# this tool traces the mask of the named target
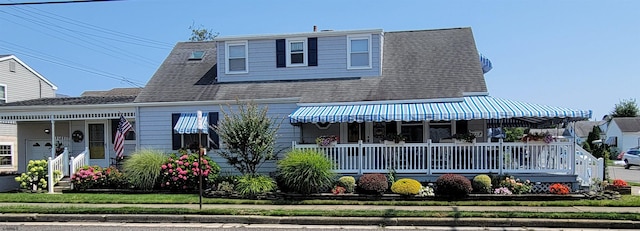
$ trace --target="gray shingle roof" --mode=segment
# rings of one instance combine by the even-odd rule
[[[300,102],[307,103],[425,99],[461,97],[463,92],[487,92],[473,36],[470,28],[456,28],[450,29],[392,32],[384,33],[384,39],[382,77],[376,77],[322,80],[282,81],[230,83],[215,83],[216,71],[216,51],[215,42],[186,42],[178,43],[135,100],[137,102],[156,102],[250,99],[301,97]],[[193,50],[206,50],[205,57],[198,61],[189,61],[188,58]]]
[[[0,104],[0,107],[5,106],[39,106],[62,105],[83,105],[106,104],[110,104],[131,103],[135,100],[135,96],[89,96],[85,97],[75,97],[53,98],[44,98],[29,100],[8,103],[4,104]]]
[[[617,118],[613,118],[613,120],[618,126],[622,132],[639,132],[640,130],[640,117],[621,117]]]
[[[142,88],[112,88],[114,89],[103,91],[86,91],[81,94],[81,96],[136,96],[141,92]]]
[[[588,134],[593,131],[593,127],[595,126],[599,126],[601,122],[599,121],[576,121],[574,125],[575,128],[574,129],[575,132],[577,137],[588,137]]]

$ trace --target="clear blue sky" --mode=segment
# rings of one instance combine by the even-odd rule
[[[640,1],[515,1],[511,0],[493,1],[470,0],[436,1],[388,1],[366,0],[279,1],[237,0],[222,1],[200,0],[127,0],[112,2],[20,6],[0,6],[0,54],[14,54],[58,86],[58,93],[77,97],[85,90],[105,90],[117,87],[131,87],[130,83],[118,79],[125,78],[142,85],[152,76],[176,42],[189,40],[191,24],[209,28],[223,36],[309,32],[315,24],[322,30],[382,29],[386,31],[414,30],[459,27],[472,27],[478,50],[492,60],[494,69],[485,76],[490,95],[519,101],[580,109],[592,109],[597,120],[611,111],[621,99],[637,99],[640,85]],[[0,0],[3,3],[41,0]]]

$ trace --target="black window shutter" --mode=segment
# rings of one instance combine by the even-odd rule
[[[276,54],[277,68],[286,67],[286,54],[285,39],[279,39],[277,40],[276,41]]]
[[[174,128],[181,114],[179,113],[173,113],[172,116],[171,130],[172,138],[172,150],[177,150],[181,148],[181,135],[175,133]]]
[[[117,132],[117,131],[119,124],[120,119],[112,119],[111,122],[111,143],[113,144],[115,140],[115,135]]]
[[[316,66],[318,65],[317,58],[317,38],[308,38],[308,66]]]
[[[208,130],[210,140],[211,138],[212,144],[210,144],[210,147],[214,149],[219,149],[219,137],[217,133],[215,133],[215,131],[209,127]],[[219,113],[217,112],[209,112],[208,117],[208,124],[211,125],[217,125],[218,123],[218,119]]]

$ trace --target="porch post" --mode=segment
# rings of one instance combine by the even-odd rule
[[[498,159],[499,157],[499,162],[498,169],[499,175],[501,175],[503,174],[504,164],[504,155],[503,140],[501,137],[499,140],[499,154]]]
[[[51,145],[52,143],[51,152],[51,158],[55,158],[56,150],[56,146],[57,146],[55,142],[55,123],[54,116],[52,115],[50,115],[51,126],[51,130],[50,135],[51,133]]]
[[[425,152],[427,156],[426,161],[427,161],[426,165],[427,169],[427,174],[430,175],[432,174],[432,162],[431,145],[431,139],[428,139],[427,142],[426,152]]]
[[[568,173],[571,175],[575,175],[576,173],[576,158],[575,160],[576,154],[576,145],[577,145],[575,137],[573,137],[572,139],[571,137],[572,144],[570,149],[569,150],[571,153],[568,154],[569,160],[569,168],[570,168]]]
[[[359,161],[358,166],[359,164],[358,170],[358,174],[361,175],[362,175],[363,171],[363,157],[364,153],[363,146],[363,141],[360,139],[359,138],[358,145],[358,152],[357,150]]]

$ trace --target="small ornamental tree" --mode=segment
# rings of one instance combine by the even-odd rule
[[[639,115],[640,114],[640,110],[637,105],[635,99],[630,99],[626,100],[621,100],[619,104],[616,104],[611,114],[612,117],[635,117]]]
[[[236,113],[228,113],[223,110],[223,118],[218,124],[213,127],[226,146],[219,151],[220,156],[227,160],[229,164],[239,170],[242,175],[250,174],[255,175],[260,165],[268,160],[274,160],[276,156],[274,149],[276,139],[276,135],[279,125],[267,116],[267,107],[261,108],[251,102],[245,105],[239,104],[238,109]]]

